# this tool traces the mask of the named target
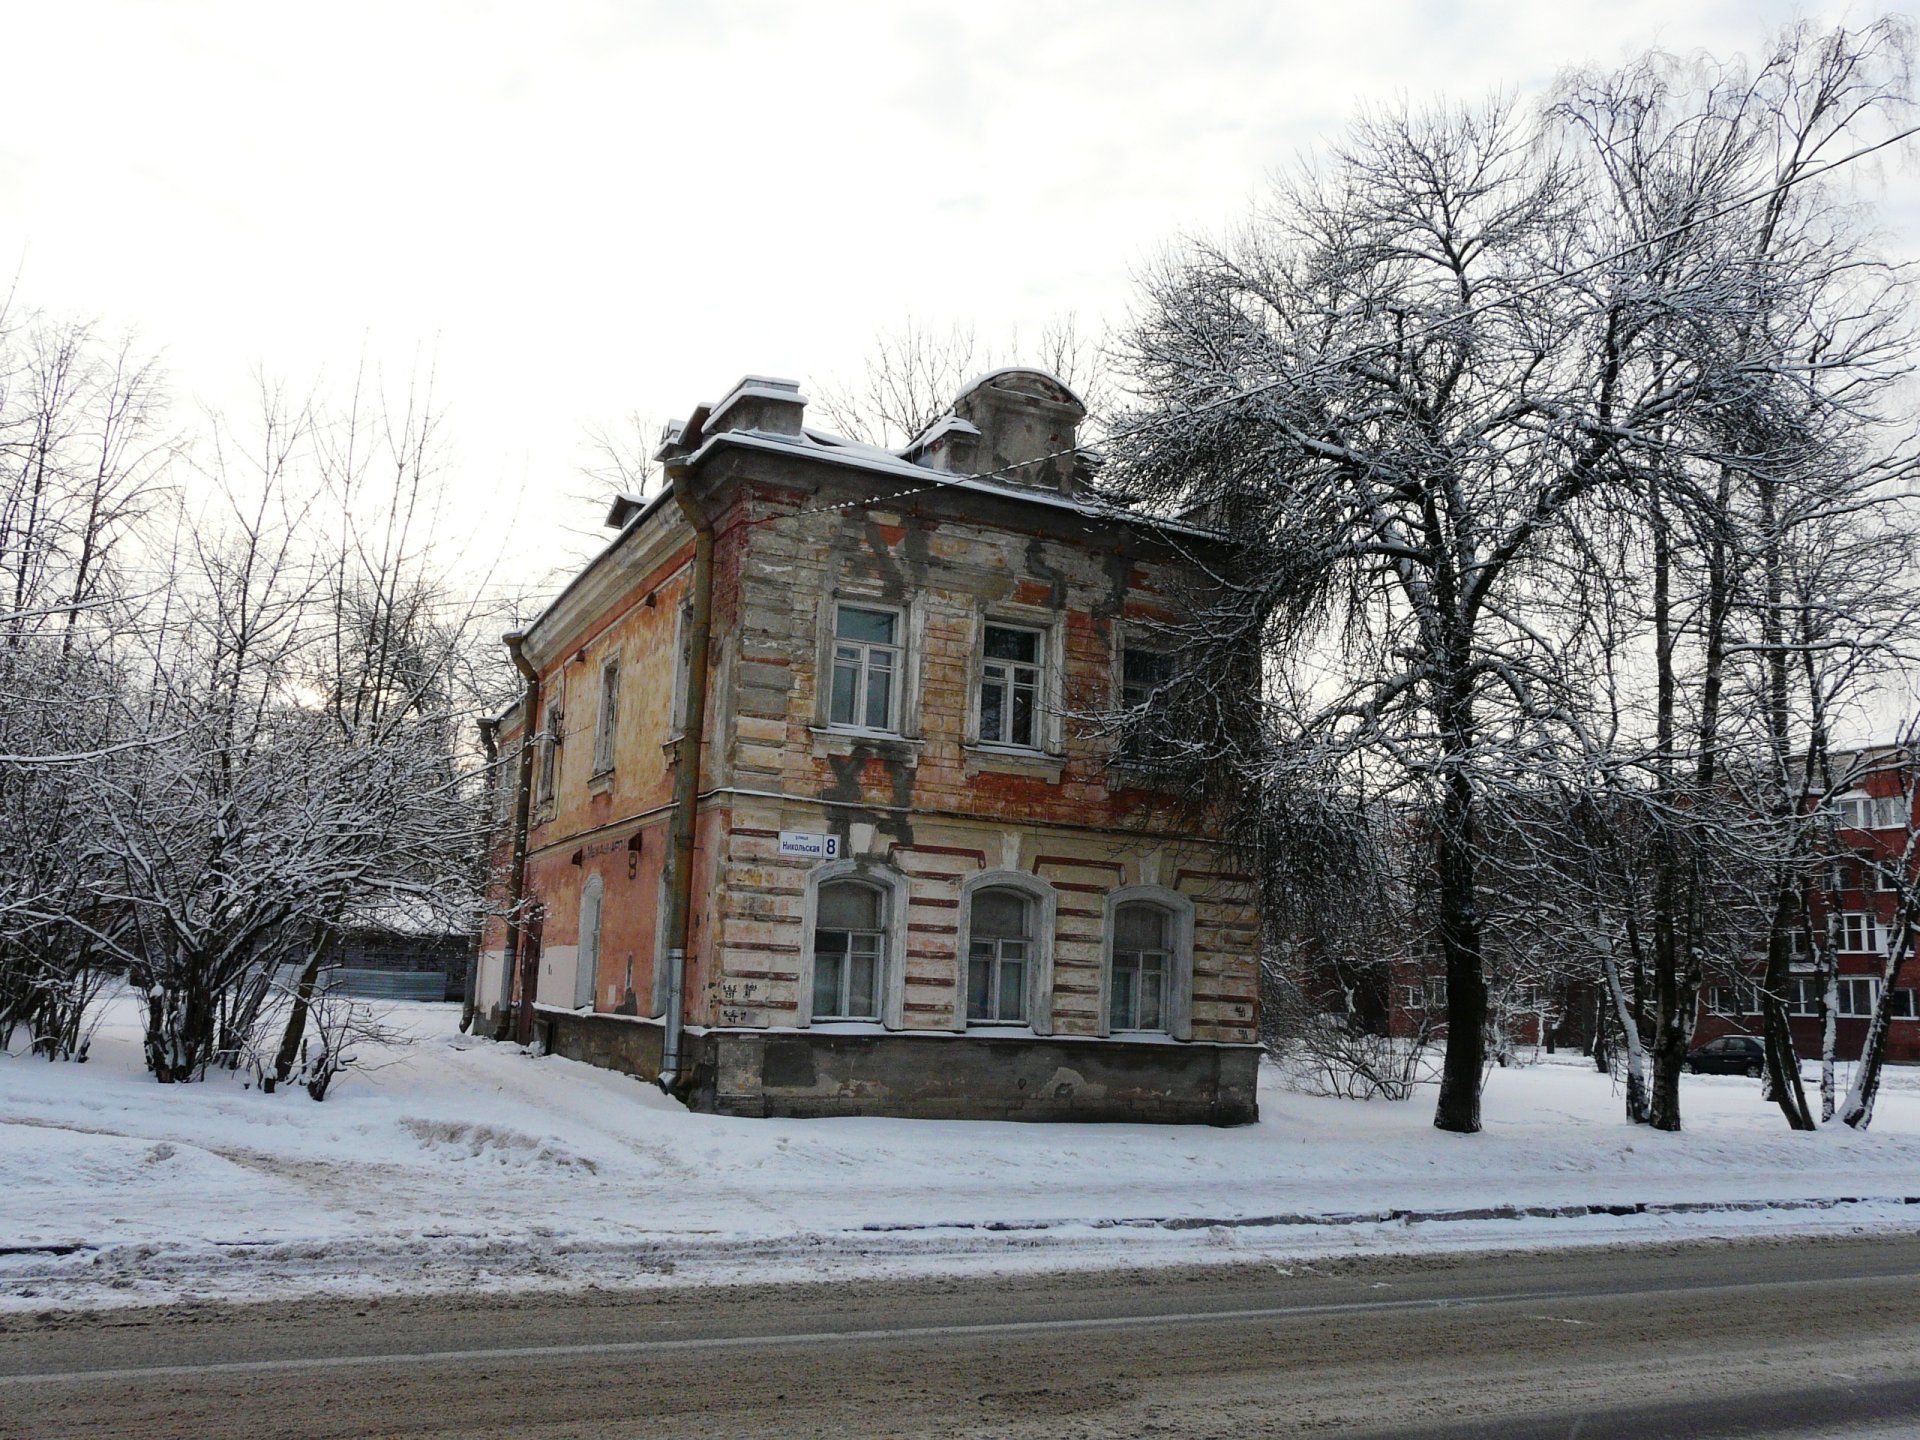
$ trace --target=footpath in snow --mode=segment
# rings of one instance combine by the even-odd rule
[[[1492,1072],[1481,1136],[1444,1135],[1431,1127],[1431,1094],[1400,1104],[1307,1098],[1264,1079],[1259,1124],[1237,1129],[884,1120],[772,1121],[698,1116],[631,1078],[458,1035],[456,1006],[399,1006],[390,1018],[412,1043],[371,1051],[321,1105],[297,1091],[266,1096],[225,1074],[195,1086],[157,1087],[141,1071],[135,1013],[123,1000],[112,1007],[84,1066],[0,1056],[0,1309],[396,1290],[769,1281],[889,1272],[1188,1262],[1448,1247],[1520,1246],[1920,1224],[1920,1074],[1891,1071],[1872,1132],[1790,1133],[1751,1080],[1689,1076],[1682,1096],[1689,1131],[1673,1137],[1626,1124],[1614,1082],[1571,1058]]]

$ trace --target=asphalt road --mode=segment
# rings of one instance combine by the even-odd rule
[[[411,1298],[233,1307],[193,1306],[0,1319],[0,1435],[173,1437],[518,1436],[1227,1436],[1316,1434],[1440,1437],[1920,1436],[1920,1234],[1890,1236],[1032,1276],[479,1299]]]

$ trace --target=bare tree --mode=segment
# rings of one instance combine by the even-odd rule
[[[1037,339],[1025,344],[1017,328],[1000,346],[982,343],[971,326],[955,325],[940,333],[909,318],[898,331],[876,335],[873,351],[862,373],[850,382],[819,384],[817,402],[829,425],[850,439],[891,448],[903,445],[946,411],[966,382],[997,367],[1016,364],[1047,370],[1077,392],[1092,416],[1102,415],[1107,398],[1106,372],[1099,344],[1084,334],[1074,313],[1068,312],[1043,324]]]

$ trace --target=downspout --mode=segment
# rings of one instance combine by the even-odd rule
[[[671,880],[666,931],[668,978],[660,1088],[671,1095],[681,1079],[687,948],[694,882],[693,861],[707,695],[714,542],[713,529],[692,499],[688,475],[682,470],[670,474],[674,498],[695,532],[695,551],[687,645],[687,692],[682,736],[676,757],[670,837]]]
[[[497,730],[496,721],[485,717],[476,724],[485,759],[486,781],[484,787],[485,838],[477,864],[477,882],[484,892],[487,870],[490,865],[498,806],[499,788]],[[484,922],[475,935],[463,990],[460,1030],[464,1034],[472,1030],[477,1006],[479,973],[485,940]]]
[[[494,1038],[502,1041],[510,1034],[514,979],[518,971],[525,927],[523,909],[527,847],[530,818],[535,739],[538,733],[541,685],[538,673],[524,656],[524,632],[511,632],[503,637],[514,664],[527,682],[523,705],[520,761],[517,772],[508,883],[507,939],[500,990],[500,1017]]]

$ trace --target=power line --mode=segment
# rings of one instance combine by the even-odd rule
[[[1388,350],[1492,310],[1570,282],[1583,275],[1681,235],[1920,134],[1920,125],[1915,125],[1796,175],[1756,188],[1712,210],[1563,272],[1491,300],[1440,316],[1394,338],[1361,345],[1340,356],[1319,360],[1304,368],[1173,413],[1155,415],[1108,433],[1106,441],[1128,438],[1174,421],[1212,412],[1335,369],[1371,352]],[[1074,445],[991,470],[959,476],[931,476],[926,481],[892,493],[769,515],[748,523],[755,524],[876,505],[941,488],[994,479],[1017,471],[1074,456],[1082,447]],[[1116,514],[1139,515],[1120,507],[1098,502]]]

